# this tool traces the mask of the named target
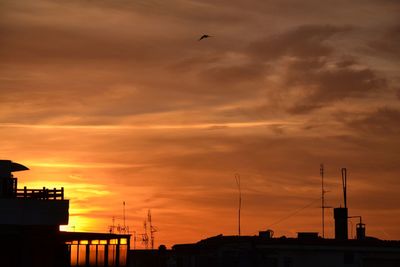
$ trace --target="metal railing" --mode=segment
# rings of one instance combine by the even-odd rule
[[[64,188],[58,189],[55,188],[51,189],[43,187],[42,189],[29,189],[26,187],[22,188],[24,189],[17,189],[16,192],[16,197],[19,198],[28,198],[32,199],[49,200],[64,200]]]

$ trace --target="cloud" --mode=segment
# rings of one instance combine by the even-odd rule
[[[365,134],[369,135],[373,134],[374,135],[381,136],[382,138],[390,136],[397,136],[400,132],[400,127],[398,122],[400,121],[400,110],[386,107],[382,107],[377,110],[367,114],[363,118],[354,120],[349,122],[350,126],[356,128]]]
[[[399,236],[397,220],[380,215],[379,198],[387,206],[397,197],[385,197],[384,186],[390,185],[390,195],[398,191],[398,142],[399,100],[392,97],[398,85],[395,27],[399,11],[394,1],[333,1],[329,3],[313,0],[299,2],[291,0],[275,1],[153,1],[106,0],[96,1],[4,1],[1,9],[0,76],[1,157],[32,165],[32,171],[21,177],[21,183],[32,181],[45,186],[49,183],[65,183],[67,191],[75,194],[70,202],[88,211],[76,209],[73,214],[87,217],[85,229],[104,231],[114,215],[119,217],[122,200],[129,202],[127,213],[133,228],[140,232],[142,220],[150,207],[160,230],[158,239],[169,244],[199,239],[215,233],[236,233],[236,191],[233,174],[241,173],[245,194],[244,233],[251,234],[299,207],[320,196],[319,163],[325,162],[330,205],[339,205],[341,197],[338,170],[345,165],[351,173],[352,206],[366,216],[369,225],[384,225],[393,237]],[[319,211],[316,206],[282,225],[275,225],[278,232],[289,235],[301,225],[308,225],[313,232],[319,224]],[[203,32],[216,36],[203,42],[196,41]],[[79,192],[72,183],[86,185]],[[175,229],[182,229],[178,238]]]
[[[321,67],[321,62],[308,62],[300,61],[293,64],[290,68],[287,77],[287,84],[290,86],[299,87],[306,92],[304,96],[298,100],[300,103],[296,103],[294,107],[290,109],[291,112],[298,113],[307,112],[347,98],[359,99],[362,98],[369,98],[374,95],[377,95],[388,88],[386,79],[381,77],[369,68],[357,69],[343,65],[341,62],[335,67],[328,69],[324,66]],[[326,64],[329,62],[322,62]]]
[[[349,31],[351,28],[347,26],[321,25],[303,25],[289,31],[267,37],[253,43],[249,47],[249,51],[253,56],[255,58],[262,59],[268,61],[274,60],[284,56],[288,56],[299,57],[305,59],[309,58],[313,59],[318,57],[330,55],[333,51],[333,48],[326,44],[325,42],[335,35]]]
[[[379,38],[372,41],[368,44],[373,53],[378,53],[386,57],[390,58],[394,57],[398,58],[400,55],[400,49],[398,45],[400,41],[400,24],[399,24],[392,26],[383,33],[380,34]]]

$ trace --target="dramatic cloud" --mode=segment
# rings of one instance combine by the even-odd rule
[[[68,230],[106,231],[114,216],[120,224],[123,200],[127,202],[127,217],[130,227],[139,233],[148,209],[152,209],[155,224],[160,230],[157,234],[157,245],[196,241],[214,234],[236,234],[237,196],[234,174],[241,174],[243,189],[243,234],[254,234],[265,228],[273,228],[277,235],[295,235],[297,231],[319,231],[319,163],[325,163],[329,205],[337,206],[341,204],[340,167],[349,169],[349,199],[352,214],[362,214],[368,227],[368,235],[399,240],[400,217],[390,216],[398,211],[399,140],[399,85],[398,36],[400,7],[397,1],[282,1],[209,1],[163,0],[35,1],[19,1],[3,0],[0,9],[0,156],[27,165],[32,171],[19,173],[19,184],[34,187],[64,187],[71,202],[71,220]],[[333,224],[327,223],[328,234],[332,236]],[[203,33],[214,37],[197,41]],[[289,214],[297,214],[289,220],[280,220]]]

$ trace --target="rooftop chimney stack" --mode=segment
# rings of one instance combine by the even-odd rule
[[[348,227],[347,223],[348,217],[348,212],[347,208],[343,208],[341,207],[339,208],[334,208],[335,229],[335,239],[342,240],[347,240],[348,238]]]
[[[365,224],[361,222],[356,225],[356,236],[357,240],[365,240],[366,236],[366,231]]]

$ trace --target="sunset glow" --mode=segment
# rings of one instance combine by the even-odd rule
[[[400,4],[396,1],[315,1],[265,1],[107,0],[98,1],[1,0],[0,11],[0,157],[26,165],[31,171],[16,173],[20,187],[43,188],[64,187],[66,196],[70,201],[70,223],[62,230],[107,232],[111,226],[123,225],[123,201],[126,203],[126,225],[140,237],[149,208],[156,228],[156,245],[194,242],[218,234],[237,235],[237,193],[235,174],[241,175],[243,200],[242,213],[242,235],[255,235],[261,230],[274,229],[275,235],[295,236],[298,231],[321,231],[320,186],[319,165],[324,162],[327,206],[338,207],[342,204],[340,168],[348,168],[348,200],[350,213],[363,216],[368,235],[384,239],[400,239],[400,72]],[[326,211],[326,236],[333,237],[333,213]],[[198,41],[203,33],[216,36]]]

